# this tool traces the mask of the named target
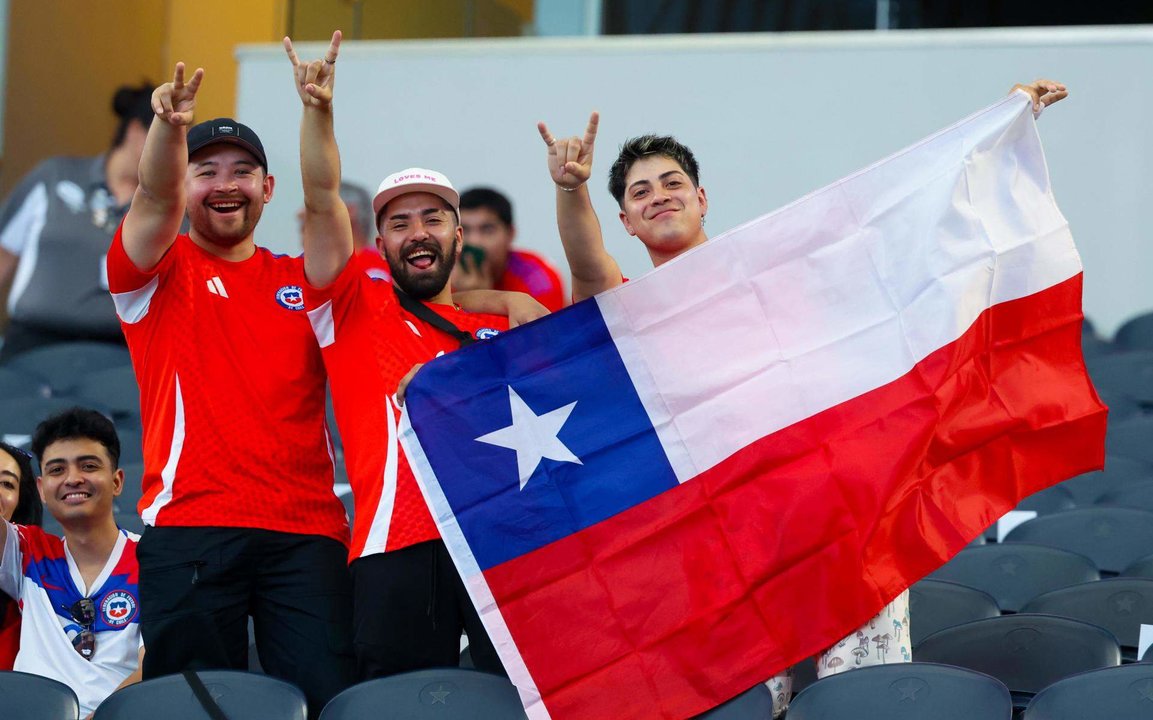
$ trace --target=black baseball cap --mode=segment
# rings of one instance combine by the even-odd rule
[[[189,157],[201,148],[216,143],[228,143],[240,146],[252,154],[259,162],[266,174],[268,170],[266,154],[259,138],[251,128],[230,118],[217,118],[194,125],[188,132],[187,141]]]

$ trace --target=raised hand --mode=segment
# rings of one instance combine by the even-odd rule
[[[333,33],[330,45],[323,58],[305,64],[300,61],[293,47],[291,39],[286,36],[283,40],[284,48],[293,67],[296,89],[302,101],[306,106],[319,107],[328,107],[332,103],[335,68],[342,36],[342,32],[338,30]]]
[[[563,139],[556,139],[550,132],[544,122],[538,122],[538,130],[548,149],[548,165],[551,177],[558,186],[567,190],[573,190],[587,182],[591,174],[594,147],[599,121],[599,114],[595,111],[591,113],[584,137],[574,137]]]
[[[1032,99],[1034,113],[1039,114],[1043,108],[1065,98],[1068,94],[1065,85],[1054,81],[1043,79],[1039,79],[1030,84],[1020,84],[1014,85],[1010,92],[1021,90],[1027,93]]]
[[[153,93],[151,100],[152,109],[158,117],[174,126],[186,126],[192,124],[194,116],[195,98],[204,74],[202,67],[197,69],[189,80],[185,81],[185,64],[179,61],[175,67],[173,80],[158,87]]]

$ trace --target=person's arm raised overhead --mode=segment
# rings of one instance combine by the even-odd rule
[[[148,271],[157,265],[174,241],[182,222],[185,211],[184,182],[188,166],[187,131],[193,121],[196,95],[204,74],[199,67],[186,82],[184,63],[177,63],[172,81],[157,88],[152,95],[152,105],[155,116],[149,130],[140,162],[138,186],[123,224],[123,244],[128,257],[139,270]]]
[[[293,67],[295,86],[303,105],[300,135],[300,155],[304,202],[302,229],[306,278],[313,286],[324,287],[333,282],[353,256],[354,242],[348,209],[340,196],[341,170],[339,152],[335,138],[333,122],[333,89],[336,65],[342,35],[339,30],[334,32],[329,46],[323,58],[307,63],[300,62],[289,37],[284,37],[284,48]]]
[[[622,276],[618,264],[605,248],[599,221],[592,204],[587,185],[591,173],[595,140],[599,122],[599,113],[592,112],[584,136],[564,139],[555,138],[544,122],[538,123],[538,130],[548,149],[548,169],[556,186],[557,225],[571,273],[574,303],[621,284]]]

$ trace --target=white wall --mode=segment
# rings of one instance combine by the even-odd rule
[[[647,132],[672,133],[695,150],[710,200],[708,229],[712,235],[769,211],[895,151],[993,102],[1015,82],[1042,77],[1058,78],[1071,88],[1071,98],[1046,112],[1040,122],[1057,198],[1073,229],[1085,262],[1087,313],[1107,335],[1129,315],[1153,308],[1153,239],[1143,216],[1153,208],[1151,98],[1140,78],[1153,68],[1153,27],[1134,27],[670,37],[349,43],[342,48],[337,81],[337,128],[346,178],[374,187],[387,174],[413,165],[441,169],[461,188],[485,182],[505,191],[513,198],[522,245],[544,251],[564,266],[553,214],[554,191],[545,167],[545,150],[534,125],[543,118],[558,136],[582,132],[589,110],[602,112],[593,193],[609,247],[630,277],[650,267],[644,249],[619,226],[615,204],[604,187],[607,169],[624,138]],[[299,102],[280,46],[241,47],[238,117],[262,134],[279,185],[258,240],[281,251],[299,251],[294,215],[301,202],[298,163]],[[324,46],[307,45],[301,57],[318,57]]]

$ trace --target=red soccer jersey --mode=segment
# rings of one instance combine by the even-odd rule
[[[335,281],[323,290],[306,286],[308,313],[328,371],[335,415],[344,443],[346,469],[354,495],[354,521],[350,560],[439,538],[438,532],[399,443],[398,426],[400,412],[394,397],[400,380],[416,363],[422,363],[460,347],[457,340],[401,309],[391,284],[368,277],[355,262],[349,262]],[[467,313],[449,305],[427,305],[457,327],[485,339],[507,328],[507,317]]]
[[[333,488],[334,470],[325,421],[325,379],[323,363],[302,306],[303,260],[276,255],[263,248],[241,263],[222,260],[196,246],[187,235],[180,235],[154,270],[142,273],[126,255],[118,229],[107,258],[108,278],[141,391],[145,470],[139,511],[146,524],[157,526],[228,526],[322,535],[348,543],[347,519]]]
[[[496,285],[496,290],[521,292],[530,295],[553,313],[566,305],[563,283],[559,275],[549,262],[537,254],[525,250],[515,249],[510,251],[505,272]]]

